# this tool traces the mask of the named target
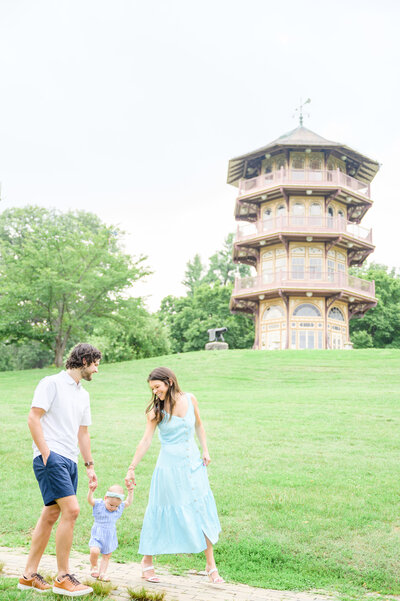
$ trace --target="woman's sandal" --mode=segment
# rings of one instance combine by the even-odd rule
[[[90,574],[92,578],[96,578],[95,579],[99,578],[100,574],[98,570],[99,569],[92,569]]]
[[[108,576],[107,577],[105,573],[101,572],[98,577],[98,580],[100,580],[104,582],[110,582],[110,578]]]
[[[213,584],[218,584],[223,583],[226,581],[218,574],[218,570],[216,567],[209,570],[210,571],[205,570],[206,574],[209,578],[210,580]],[[216,573],[218,575],[214,578],[211,576]]]
[[[156,576],[155,575],[153,576],[146,577],[144,573],[147,571],[151,570],[155,570],[154,569],[153,565],[147,567],[143,567],[143,564],[142,567],[142,578],[149,582],[158,583],[160,582],[160,579]]]

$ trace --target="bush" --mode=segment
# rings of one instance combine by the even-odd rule
[[[356,331],[351,335],[351,340],[355,349],[369,348],[373,348],[373,340],[371,334],[365,331]]]
[[[14,343],[8,344],[4,342],[0,343],[0,371],[9,371],[40,368],[52,365],[54,353],[36,341],[29,341],[24,343]]]

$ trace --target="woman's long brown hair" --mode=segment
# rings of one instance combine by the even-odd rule
[[[151,372],[147,379],[147,382],[158,380],[164,382],[168,387],[165,398],[164,400],[160,400],[153,392],[151,401],[146,410],[146,414],[154,409],[156,421],[158,425],[164,418],[164,409],[166,402],[169,407],[170,420],[171,419],[176,402],[176,396],[182,393],[178,383],[176,375],[169,368],[163,367],[158,367]]]

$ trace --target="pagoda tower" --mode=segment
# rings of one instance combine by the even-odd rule
[[[255,349],[333,349],[352,348],[349,336],[349,320],[355,316],[361,316],[377,303],[374,282],[363,280],[348,274],[349,266],[360,266],[374,249],[371,230],[358,225],[371,205],[370,184],[380,167],[377,162],[340,143],[327,140],[301,125],[264,147],[229,161],[228,183],[238,187],[234,218],[239,222],[234,247],[234,261],[254,267],[257,275],[236,280],[231,300],[231,311],[253,314],[255,323]]]

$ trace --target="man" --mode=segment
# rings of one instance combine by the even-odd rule
[[[34,459],[33,468],[43,497],[44,507],[33,533],[31,547],[23,576],[19,579],[18,588],[22,590],[31,589],[44,593],[51,590],[58,594],[75,597],[91,593],[93,589],[80,583],[70,572],[69,559],[75,522],[79,514],[79,507],[76,495],[78,477],[77,462],[80,449],[86,468],[89,482],[98,485],[92,458],[88,428],[91,423],[91,418],[89,394],[81,385],[81,379],[90,381],[93,374],[98,372],[98,367],[101,357],[101,351],[88,344],[78,344],[71,352],[66,364],[66,371],[42,379],[37,386],[28,418],[28,424],[33,440]],[[39,563],[47,545],[53,526],[61,514],[61,518],[56,531],[56,550],[58,573],[52,588],[38,572]]]

